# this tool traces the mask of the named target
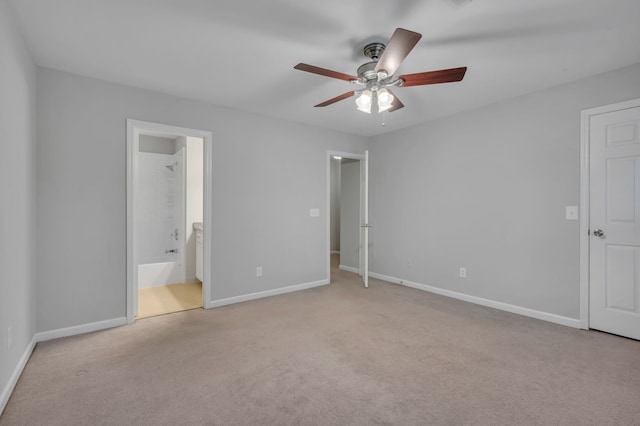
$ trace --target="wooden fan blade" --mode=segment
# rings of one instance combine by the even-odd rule
[[[293,67],[295,69],[304,71],[328,77],[333,78],[339,79],[347,81],[357,80],[356,76],[349,75],[342,73],[322,68],[302,63],[300,63]]]
[[[404,105],[399,99],[396,95],[395,93],[391,92],[391,90],[387,89],[392,95],[394,98],[394,99],[391,105],[393,106],[386,111],[391,112],[400,109],[404,107]]]
[[[315,105],[315,107],[324,107],[353,96],[355,93],[355,91],[349,91],[319,104]]]
[[[389,75],[393,75],[402,62],[417,43],[423,35],[401,28],[397,28],[392,36],[378,61],[374,72],[385,71]]]
[[[459,67],[461,68],[456,68],[405,75],[398,76],[398,78],[403,80],[401,87],[435,84],[453,82],[461,81],[467,71],[467,67]]]

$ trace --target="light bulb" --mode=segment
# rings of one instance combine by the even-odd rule
[[[378,90],[377,96],[378,100],[378,111],[381,112],[385,111],[391,108],[394,98],[392,94],[387,90],[387,89],[383,88]]]
[[[387,104],[390,103],[391,99],[391,95],[387,92],[386,91],[382,92],[383,88],[380,92],[379,90],[379,103],[383,104]]]
[[[359,107],[366,107],[370,105],[371,103],[371,92],[367,91],[365,91],[357,98],[356,103]]]
[[[356,104],[358,109],[363,112],[370,113],[371,111],[371,106],[372,96],[371,91],[367,90],[364,90],[361,94],[356,100]]]

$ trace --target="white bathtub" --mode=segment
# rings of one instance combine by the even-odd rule
[[[138,266],[138,288],[158,286],[170,284],[180,283],[184,280],[181,275],[182,268],[178,262],[162,262],[160,263],[142,264]]]

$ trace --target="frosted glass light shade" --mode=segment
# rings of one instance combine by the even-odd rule
[[[371,111],[372,99],[372,95],[371,91],[367,90],[364,90],[361,94],[356,100],[356,103],[358,110],[368,113],[372,112]]]
[[[377,96],[378,104],[378,111],[381,112],[385,111],[391,108],[394,98],[392,94],[387,90],[387,89],[383,88],[378,90]]]

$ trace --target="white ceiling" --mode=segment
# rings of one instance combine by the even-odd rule
[[[640,62],[640,0],[474,0],[461,7],[454,7],[455,0],[330,0],[314,1],[292,0],[10,0],[31,51],[38,65],[293,121],[369,136],[403,128],[497,101]],[[405,74],[464,66],[469,66],[463,82],[394,89],[406,108],[388,114],[386,127],[381,127],[381,116],[357,111],[352,98],[321,109],[312,106],[354,88],[350,83],[295,70],[293,66],[301,62],[354,75],[358,66],[369,60],[360,53],[367,40],[387,40],[397,26],[421,33],[423,37],[396,73]]]

